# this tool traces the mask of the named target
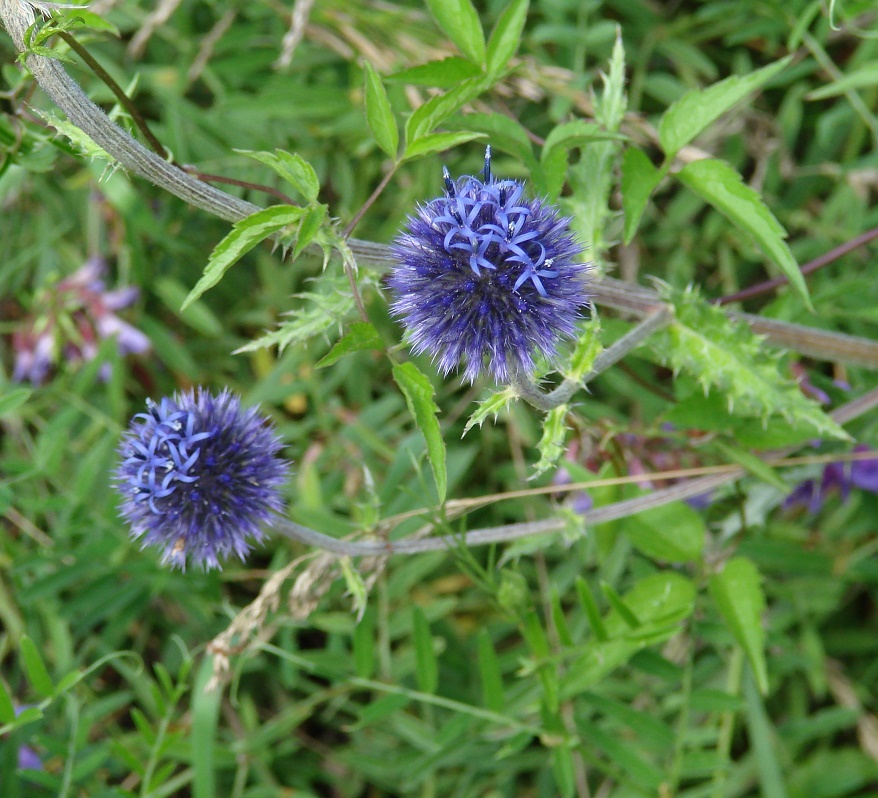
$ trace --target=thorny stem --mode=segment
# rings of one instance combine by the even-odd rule
[[[62,31],[58,35],[87,65],[92,71],[111,91],[125,109],[150,145],[161,158],[168,160],[169,155],[166,149],[154,135],[137,107],[118,84],[91,54],[70,34]]]
[[[190,204],[227,221],[236,222],[262,209],[254,204],[228,194],[175,167],[146,148],[115,124],[88,97],[57,61],[30,53],[26,58],[28,67],[41,87],[70,120],[124,167]],[[756,333],[763,334],[775,344],[790,347],[808,356],[837,360],[873,368],[878,367],[878,342],[742,314],[729,314],[746,321]],[[605,277],[595,281],[591,288],[593,299],[597,305],[613,308],[638,317],[647,316],[663,303],[656,292],[644,287]],[[20,0],[0,0],[0,19],[20,53],[26,50],[24,34],[34,19],[33,8]],[[389,246],[351,238],[348,243],[358,263],[380,268],[393,263]]]
[[[233,223],[262,209],[258,206],[233,196],[195,178],[150,151],[113,122],[88,97],[57,61],[30,53],[26,64],[43,90],[69,119],[125,168],[192,205]],[[525,536],[560,531],[565,525],[564,519],[556,518],[471,531],[464,535],[396,542],[340,541],[284,519],[278,529],[285,535],[327,551],[345,556],[401,554],[447,549],[458,543],[469,546],[508,541]],[[740,314],[729,314],[748,323],[758,333],[764,334],[771,340],[816,357],[826,357],[872,367],[878,366],[878,342]],[[729,473],[691,480],[649,494],[594,509],[584,514],[585,523],[593,525],[621,518],[677,500],[697,495],[744,475],[741,467]],[[641,317],[650,317],[663,304],[656,291],[605,277],[592,287],[594,302]],[[20,53],[26,51],[25,34],[35,17],[31,6],[20,0],[0,0],[0,19]],[[382,267],[392,262],[389,246],[353,239],[349,241],[351,253],[360,261]],[[878,405],[878,389],[838,408],[831,416],[841,424]],[[352,268],[345,258],[345,266],[353,282]],[[360,313],[365,317],[362,299],[358,301]]]
[[[277,531],[294,540],[342,556],[413,554],[431,551],[453,550],[459,546],[469,547],[506,542],[529,536],[547,534],[562,531],[567,525],[566,518],[550,518],[544,520],[511,524],[475,530],[459,535],[447,535],[415,540],[381,541],[344,541],[317,532],[286,519],[280,519],[274,527]],[[746,475],[744,467],[734,467],[723,473],[688,480],[648,494],[598,507],[581,514],[586,528],[626,517],[676,501],[700,495]],[[844,424],[878,406],[878,388],[873,390],[837,408],[829,414],[837,423]],[[786,456],[798,447],[789,447],[764,458],[767,462]]]

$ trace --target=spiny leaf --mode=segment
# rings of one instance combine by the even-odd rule
[[[534,468],[534,477],[539,475],[554,467],[565,451],[564,443],[567,431],[566,417],[569,411],[569,406],[565,404],[555,408],[547,413],[543,425],[543,434],[538,444],[538,450],[541,456]]]
[[[676,308],[676,321],[652,340],[652,344],[664,362],[676,372],[685,370],[697,379],[706,393],[713,387],[725,394],[729,409],[736,408],[738,415],[749,415],[766,419],[772,415],[780,415],[793,426],[808,425],[816,434],[841,439],[849,439],[845,431],[820,409],[819,405],[806,397],[794,382],[782,377],[778,370],[777,355],[770,355],[763,349],[761,340],[745,324],[733,322],[718,308],[708,304],[692,289],[671,296]]]
[[[517,399],[517,395],[513,389],[506,388],[502,390],[492,394],[487,398],[479,402],[477,408],[466,423],[463,434],[464,436],[472,427],[478,425],[480,428],[489,415],[495,417],[512,401]]]

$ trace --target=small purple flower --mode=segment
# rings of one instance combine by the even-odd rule
[[[444,168],[445,195],[418,207],[416,216],[409,217],[407,228],[392,244],[397,263],[387,280],[395,296],[390,308],[393,315],[400,318],[415,352],[430,354],[444,375],[465,360],[465,378],[471,382],[486,368],[497,382],[506,383],[516,373],[533,373],[539,356],[553,362],[561,339],[574,337],[579,311],[588,301],[586,281],[587,265],[577,260],[582,248],[569,228],[569,219],[560,216],[557,209],[543,201],[526,199],[523,182],[495,179],[491,172],[491,154],[488,146],[482,180],[467,175],[454,182]]]
[[[784,509],[791,509],[797,507],[805,507],[810,514],[815,514],[821,510],[828,495],[836,490],[846,502],[852,488],[856,488],[878,494],[878,451],[876,457],[844,463],[839,462],[829,463],[824,468],[820,479],[808,479],[799,484],[786,498],[783,504]],[[853,448],[855,453],[869,452],[870,448],[862,443]]]
[[[234,555],[243,560],[251,547],[250,542],[262,540],[262,525],[271,525],[273,515],[282,511],[284,504],[279,489],[286,479],[289,463],[279,456],[284,444],[268,421],[254,408],[242,410],[239,399],[226,389],[216,396],[201,389],[162,399],[159,405],[147,399],[147,412],[135,415],[118,448],[121,460],[115,472],[116,487],[122,496],[119,513],[130,523],[132,538],[143,538],[143,546],[154,545],[163,549],[162,562],[185,569],[188,558],[207,569],[220,567],[220,560]]]
[[[41,384],[62,359],[73,364],[95,358],[100,340],[115,336],[120,354],[141,354],[150,349],[150,341],[143,333],[117,316],[115,312],[129,306],[137,299],[138,289],[134,287],[107,291],[102,276],[105,270],[103,261],[96,257],[90,259],[74,273],[41,292],[34,304],[32,315],[13,335],[13,348],[16,354],[13,375],[15,381],[28,381],[35,385]]]

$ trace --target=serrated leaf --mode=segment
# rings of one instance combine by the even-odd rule
[[[440,503],[445,501],[447,489],[446,450],[437,416],[439,409],[433,400],[434,392],[433,387],[428,378],[411,362],[393,366],[394,378],[403,394],[410,412],[426,441],[428,457],[434,476]]]
[[[485,61],[485,46],[484,35],[478,14],[470,0],[427,0],[428,8],[441,29],[458,48],[464,56],[474,63],[482,66]]]
[[[353,322],[344,337],[335,344],[327,355],[317,362],[316,368],[324,368],[333,364],[347,354],[368,349],[383,349],[383,344],[381,338],[374,326],[367,322]]]
[[[808,425],[816,434],[847,440],[848,434],[821,409],[819,405],[806,397],[795,383],[782,377],[777,368],[777,356],[771,356],[763,349],[761,339],[753,334],[746,324],[732,321],[718,308],[707,303],[692,289],[671,297],[675,305],[676,320],[664,331],[652,337],[650,342],[664,362],[676,372],[685,370],[697,379],[706,393],[713,387],[724,393],[730,410],[735,409],[738,414],[766,418],[777,413],[793,426]]]
[[[761,248],[781,270],[810,309],[811,305],[807,285],[796,261],[784,239],[788,236],[786,231],[763,202],[759,194],[743,182],[741,176],[727,162],[711,159],[705,159],[688,164],[676,175],[679,180],[727,217],[732,223],[752,236]]]
[[[543,422],[543,433],[537,446],[541,456],[534,468],[534,477],[539,475],[554,467],[565,452],[565,441],[567,433],[567,426],[566,419],[569,412],[569,406],[565,404],[555,408],[548,412]]]
[[[511,0],[499,17],[490,35],[486,52],[486,66],[489,74],[499,74],[506,66],[519,47],[528,11],[529,0]]]
[[[276,205],[257,212],[235,223],[232,230],[214,249],[202,276],[187,296],[181,307],[181,312],[208,290],[217,284],[228,269],[245,254],[268,237],[299,220],[304,212],[303,208],[286,205]]]
[[[396,121],[386,91],[379,75],[367,60],[364,64],[365,90],[365,102],[367,123],[379,147],[392,159],[396,157],[399,141],[399,136]]]
[[[557,197],[562,189],[567,172],[570,151],[574,148],[582,148],[595,142],[612,141],[624,141],[625,137],[620,134],[607,131],[597,124],[580,120],[575,120],[556,126],[548,135],[542,150],[540,164],[533,177],[538,191],[552,197]]]
[[[621,30],[621,26],[616,26],[616,34],[613,49],[606,74],[602,74],[603,90],[595,105],[595,118],[606,130],[616,132],[620,129],[627,106],[627,98],[625,94],[625,53]]]
[[[470,78],[477,77],[482,73],[479,67],[465,59],[454,56],[405,69],[385,78],[386,83],[396,82],[447,89],[455,87],[462,81]]]
[[[22,635],[19,644],[23,666],[28,680],[36,693],[43,697],[51,696],[53,692],[53,683],[40,654],[36,646],[28,636]]]
[[[428,621],[420,607],[412,606],[412,640],[415,652],[416,674],[419,691],[430,694],[435,693],[438,686],[438,666]]]
[[[431,98],[414,111],[406,123],[406,154],[413,143],[433,132],[435,128],[464,105],[477,97],[492,85],[492,79],[483,75],[463,81],[443,94]]]
[[[478,636],[478,665],[484,705],[493,712],[501,713],[506,710],[506,704],[500,667],[491,636],[485,629],[481,629]]]
[[[700,558],[704,547],[706,532],[705,523],[700,515],[683,502],[675,502],[640,513],[626,520],[623,531],[635,547],[648,557],[675,563],[694,562]]]
[[[466,423],[463,433],[464,436],[473,426],[477,425],[481,427],[485,420],[490,416],[496,417],[501,411],[507,407],[510,402],[517,399],[517,395],[513,389],[506,388],[492,394],[486,399],[482,400],[478,403],[477,408]]]
[[[32,394],[32,390],[25,388],[15,388],[6,392],[0,399],[0,417],[13,413],[27,402]]]
[[[626,245],[633,239],[649,199],[661,179],[662,174],[641,150],[632,147],[625,150],[622,161],[621,187],[624,216],[624,241]]]
[[[769,691],[764,646],[764,631],[761,617],[765,607],[765,600],[761,585],[761,577],[755,565],[747,558],[737,557],[728,561],[721,572],[712,576],[709,585],[710,593],[725,623],[745,653],[753,669],[760,692],[764,695]]]
[[[467,131],[438,133],[424,136],[414,141],[406,148],[403,160],[410,160],[434,152],[438,152],[447,150],[472,140],[485,138],[484,133]]]
[[[789,63],[792,56],[787,57],[745,76],[732,76],[705,89],[689,91],[668,108],[659,123],[659,137],[662,148],[669,160],[720,116],[781,72]]]
[[[235,151],[261,162],[268,166],[283,179],[294,187],[310,203],[315,203],[318,197],[320,185],[315,171],[311,165],[297,154],[278,149],[273,153],[265,151],[253,151],[237,149]]]

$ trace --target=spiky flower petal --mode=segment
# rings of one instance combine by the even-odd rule
[[[220,561],[234,555],[243,560],[253,542],[262,540],[262,527],[271,525],[273,515],[284,508],[279,489],[286,478],[289,464],[279,456],[284,444],[257,408],[241,409],[240,399],[225,389],[216,396],[202,389],[177,394],[158,403],[147,399],[147,412],[135,415],[119,446],[120,461],[115,476],[117,489],[122,496],[119,513],[130,523],[132,536],[164,550],[162,561],[184,569],[188,560],[207,568],[220,568]]]
[[[445,195],[420,206],[392,245],[396,264],[387,281],[395,295],[390,311],[402,321],[415,353],[430,354],[444,375],[465,360],[465,378],[472,381],[485,369],[500,383],[506,383],[514,373],[532,374],[540,357],[555,361],[560,340],[574,336],[581,308],[588,302],[586,279],[587,265],[577,260],[582,248],[557,209],[541,200],[527,200],[521,181],[495,179],[491,172],[491,155],[488,147],[482,179],[466,176],[454,181],[444,169]]]

